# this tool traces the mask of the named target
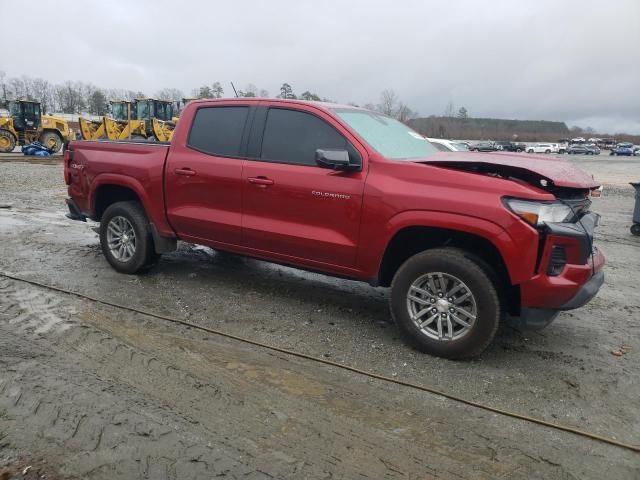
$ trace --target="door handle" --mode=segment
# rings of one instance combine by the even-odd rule
[[[197,175],[195,171],[189,168],[178,168],[173,171],[177,175],[188,176],[192,176]]]
[[[248,182],[263,187],[269,186],[274,184],[273,180],[266,177],[260,176],[258,177],[250,177],[248,178]]]

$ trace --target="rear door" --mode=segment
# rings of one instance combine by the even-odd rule
[[[249,153],[243,171],[244,206],[243,211],[243,240],[247,247],[308,265],[335,265],[349,268],[355,265],[363,192],[367,167],[366,151],[360,146],[356,148],[356,142],[344,128],[333,122],[328,114],[305,105],[291,107],[261,107],[256,115],[249,145]],[[354,160],[360,159],[363,166],[361,171],[337,171],[319,167],[315,162],[315,149],[347,149]]]
[[[214,106],[202,106],[195,112],[185,145],[172,144],[166,167],[166,206],[168,220],[180,238],[214,246],[241,245],[242,174],[243,158],[252,108],[248,105],[230,104],[221,103]]]

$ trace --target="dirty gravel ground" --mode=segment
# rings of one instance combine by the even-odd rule
[[[0,476],[32,464],[31,478],[150,479],[235,478],[640,478],[640,455],[627,450],[469,407],[435,396],[162,321],[6,279],[0,278]],[[184,243],[148,274],[137,276],[118,275],[103,259],[92,225],[65,220],[62,165],[0,162],[0,204],[11,203],[12,209],[0,209],[0,271],[194,322],[223,331],[447,391],[474,400],[640,445],[640,239],[628,234],[634,192],[624,182],[640,179],[640,160],[600,158],[572,159],[606,184],[604,198],[594,200],[594,209],[603,215],[596,242],[607,256],[606,284],[591,305],[563,314],[544,332],[521,334],[505,327],[482,358],[468,362],[453,362],[425,356],[404,345],[388,315],[386,290],[216,252]],[[631,347],[625,355],[613,355],[623,344]]]

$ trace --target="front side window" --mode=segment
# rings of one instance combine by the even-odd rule
[[[316,165],[315,155],[316,149],[337,149],[350,151],[350,155],[357,155],[344,136],[323,120],[307,112],[275,108],[271,108],[268,112],[264,130],[261,154],[260,159],[267,161],[306,165]]]
[[[369,145],[383,156],[389,159],[404,160],[409,160],[427,157],[437,152],[436,148],[422,136],[397,120],[372,111],[346,108],[337,108],[332,111],[359,134]]]
[[[130,105],[126,103],[123,102],[119,103],[112,103],[112,115],[115,120],[127,120],[129,116],[128,105]],[[131,112],[131,116],[134,117],[133,112]]]
[[[242,137],[249,110],[247,106],[221,106],[219,107],[205,107],[197,110],[190,131],[187,145],[192,148],[208,154],[233,157],[239,157],[242,141]]]
[[[9,109],[11,116],[16,116],[21,115],[21,110],[20,103],[16,102],[11,102],[13,103],[10,103]]]
[[[137,103],[137,110],[136,108],[137,115],[137,119],[139,120],[143,120],[149,118],[150,114],[149,102],[145,101],[142,101]]]

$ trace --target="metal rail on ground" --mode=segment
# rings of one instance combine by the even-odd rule
[[[327,365],[378,380],[403,386],[436,395],[463,404],[507,417],[574,434],[586,438],[618,447],[635,452],[640,454],[640,446],[619,441],[615,439],[586,431],[573,427],[555,423],[463,398],[453,394],[431,387],[389,377],[307,354],[267,344],[203,326],[192,322],[152,312],[142,309],[119,304],[115,302],[100,299],[93,296],[27,279],[5,272],[0,272],[0,276],[9,279],[80,298],[97,303],[169,322],[186,326],[212,334],[280,353]]]

